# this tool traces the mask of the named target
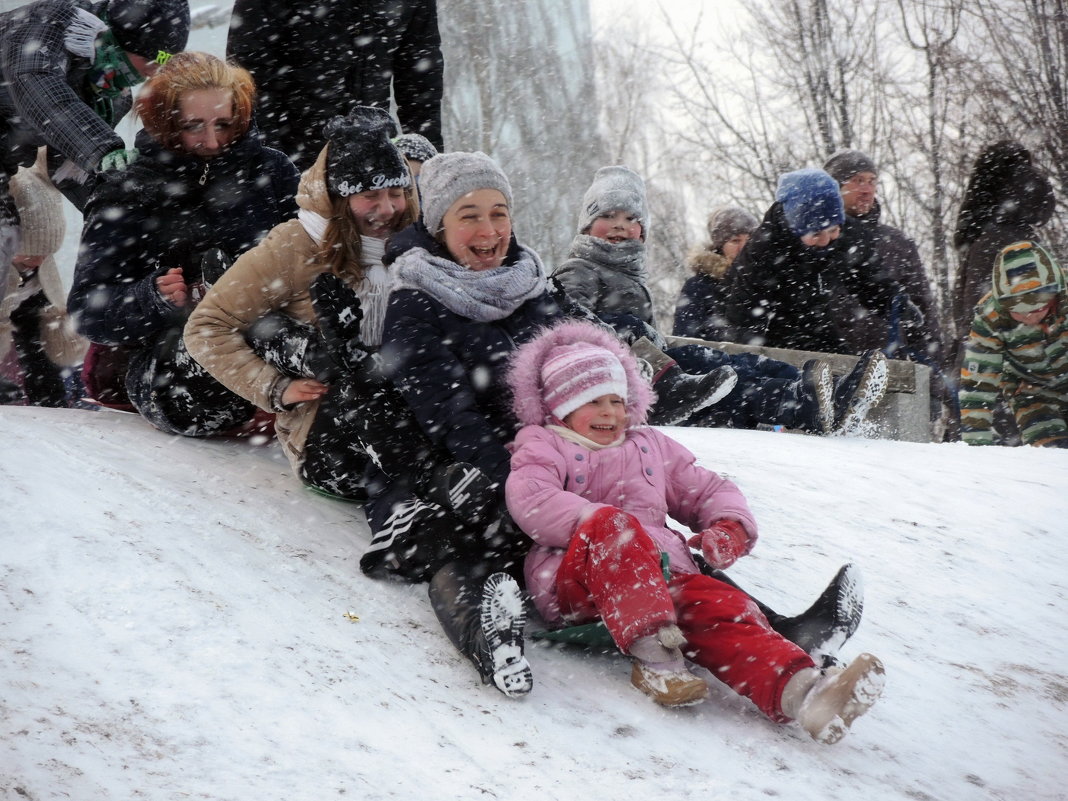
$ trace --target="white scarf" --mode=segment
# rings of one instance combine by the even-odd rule
[[[354,290],[359,298],[363,315],[361,323],[361,342],[369,347],[376,348],[381,346],[385,314],[394,275],[381,263],[385,250],[385,240],[361,235],[361,251],[360,262],[364,275]],[[322,244],[328,222],[324,216],[301,207],[298,212],[298,219],[306,232],[318,246]]]

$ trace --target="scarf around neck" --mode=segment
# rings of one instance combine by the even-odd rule
[[[591,235],[580,234],[575,237],[570,246],[569,258],[581,259],[612,271],[624,274],[643,282],[646,276],[645,265],[645,243],[637,239],[614,243]]]
[[[471,270],[447,258],[434,255],[420,247],[411,248],[396,259],[397,277],[394,289],[412,289],[421,291],[443,304],[451,312],[478,322],[492,322],[506,318],[525,302],[541,295],[548,289],[547,278],[539,257],[532,249],[519,245],[519,258],[512,262],[490,270],[480,271]]]

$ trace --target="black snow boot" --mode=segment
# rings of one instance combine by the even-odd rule
[[[853,369],[837,383],[834,394],[835,417],[834,432],[846,435],[856,433],[870,411],[882,400],[888,386],[888,366],[885,356],[881,351],[873,349],[862,353]]]
[[[838,572],[824,591],[808,610],[791,618],[784,618],[773,622],[773,627],[777,632],[809,653],[820,667],[828,667],[837,664],[837,654],[846,641],[854,634],[860,623],[863,611],[863,582],[859,568],[852,564],[846,564]]]
[[[525,616],[522,594],[515,579],[503,572],[494,573],[483,579],[484,566],[456,560],[442,567],[431,580],[429,591],[431,603],[445,633],[462,654],[474,664],[484,684],[493,684],[508,697],[520,697],[529,693],[533,686],[532,672],[523,651]]]
[[[12,327],[12,340],[23,376],[23,387],[28,404],[43,407],[62,408],[68,406],[66,388],[63,379],[63,370],[49,359],[45,351],[41,331],[40,312],[50,304],[43,290],[39,290],[23,300],[9,317]]]
[[[828,434],[834,429],[834,389],[833,378],[828,363],[818,359],[806,361],[803,367],[798,386],[798,404],[797,427],[807,432],[817,434]]]
[[[0,376],[0,405],[6,405],[15,404],[25,399],[25,396],[20,386],[15,382],[11,381],[5,377]]]
[[[445,509],[472,525],[486,525],[498,508],[497,487],[479,468],[464,462],[455,462],[435,465],[414,480],[414,488],[420,497]]]
[[[648,422],[653,425],[671,425],[682,422],[697,412],[719,402],[733,390],[737,382],[737,374],[730,366],[722,366],[704,375],[693,375],[683,372],[676,362],[644,336],[632,343],[631,349],[636,358],[644,360],[652,371],[651,382],[657,395],[657,400],[649,411]]]
[[[332,273],[323,273],[316,278],[310,288],[310,295],[324,341],[330,355],[343,369],[356,370],[371,353],[360,341],[362,314],[359,298],[340,278]]]

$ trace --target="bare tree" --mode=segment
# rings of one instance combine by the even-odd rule
[[[446,68],[446,96],[443,119],[447,147],[454,150],[482,150],[497,159],[510,177],[515,197],[515,216],[519,236],[531,243],[548,262],[566,251],[583,189],[582,176],[590,175],[603,159],[596,124],[597,95],[594,86],[588,5],[581,0],[533,0],[511,6],[503,14],[498,0],[439,0],[439,17]]]

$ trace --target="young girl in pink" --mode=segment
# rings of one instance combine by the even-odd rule
[[[692,453],[644,421],[653,395],[629,352],[613,336],[585,323],[564,322],[518,350],[510,374],[515,411],[523,427],[515,440],[506,494],[510,516],[535,541],[525,563],[527,587],[539,612],[551,626],[603,621],[618,647],[633,658],[632,685],[667,707],[699,703],[707,696],[707,684],[687,669],[687,657],[754,702],[773,722],[796,720],[816,740],[829,743],[841,739],[854,719],[872,706],[883,686],[883,666],[876,657],[864,653],[844,669],[819,670],[807,653],[775,632],[750,598],[732,586],[701,573],[689,549],[698,549],[713,568],[722,570],[752,550],[758,529],[742,493],[733,483],[697,465]],[[688,539],[666,526],[668,516],[698,533]],[[667,579],[661,566],[661,554],[667,554]]]

